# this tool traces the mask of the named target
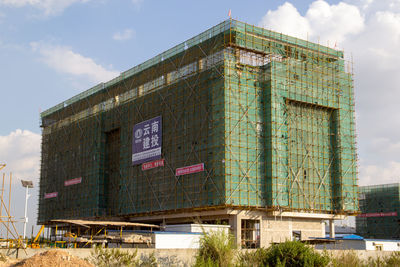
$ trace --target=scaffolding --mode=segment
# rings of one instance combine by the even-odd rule
[[[361,214],[356,217],[356,229],[357,233],[365,238],[394,239],[400,239],[400,183],[396,183],[394,184],[390,184],[367,186],[360,187],[359,200]]]
[[[336,214],[353,214],[358,212],[357,185],[357,162],[354,117],[354,99],[352,73],[346,69],[343,52],[230,19],[130,70],[107,83],[98,85],[42,113],[41,120],[43,129],[41,174],[38,222],[45,223],[53,219],[131,216],[186,210],[228,207],[302,211]],[[132,125],[162,115],[162,157],[165,163],[163,167],[143,171],[139,165],[132,166]],[[176,176],[175,169],[200,163],[204,163],[205,171],[188,175]],[[71,180],[81,182],[69,186]]]
[[[11,205],[12,173],[7,174],[3,172],[2,176],[2,180],[0,190],[0,248],[8,248],[7,254],[16,252],[9,249],[17,249],[17,256],[18,254],[18,248],[25,248],[24,241],[19,234],[17,229],[15,223],[18,222],[12,214],[11,209]],[[0,171],[6,167],[6,164],[0,164]],[[8,185],[7,180],[9,180]]]

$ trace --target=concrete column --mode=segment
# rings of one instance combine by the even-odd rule
[[[260,231],[259,235],[260,233],[260,238],[259,243],[260,241],[260,247],[265,247],[266,239],[264,231],[264,220],[262,216],[259,216],[259,223]]]
[[[329,220],[329,228],[330,238],[335,238],[335,229],[334,220]]]
[[[236,243],[238,248],[241,248],[241,218],[240,213],[236,215],[231,215],[230,220],[230,225],[232,228],[232,233],[236,241]]]

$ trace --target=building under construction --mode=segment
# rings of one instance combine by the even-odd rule
[[[47,224],[54,219],[77,219],[118,220],[159,224],[174,224],[196,222],[229,222],[238,242],[244,246],[257,246],[296,238],[325,237],[325,220],[339,219],[358,212],[357,165],[355,136],[353,84],[351,66],[345,63],[343,52],[338,50],[229,19],[129,70],[112,80],[98,85],[41,113],[43,134],[38,224]]]
[[[361,213],[356,218],[356,229],[357,233],[365,238],[392,239],[400,239],[400,183],[396,183],[394,184],[389,184],[366,186],[360,187],[359,201]]]

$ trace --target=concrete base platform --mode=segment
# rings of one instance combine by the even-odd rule
[[[283,242],[287,240],[305,240],[317,237],[325,237],[325,220],[344,219],[344,215],[325,214],[317,213],[274,211],[233,209],[229,208],[222,208],[222,209],[198,211],[194,212],[185,212],[135,217],[130,218],[131,221],[159,224],[180,224],[189,223],[216,222],[218,221],[230,225],[231,231],[236,239],[238,247],[268,247],[270,244]]]

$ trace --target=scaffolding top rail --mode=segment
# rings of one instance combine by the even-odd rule
[[[235,30],[239,32],[252,33],[256,37],[267,37],[273,40],[278,40],[287,44],[301,47],[330,55],[336,57],[343,57],[343,51],[341,51],[294,37],[256,26],[232,19],[228,19],[209,29],[173,47],[142,63],[122,73],[118,76],[109,81],[104,83],[100,83],[89,89],[40,113],[41,118],[45,117],[59,110],[83,99],[120,82],[134,75],[182,52],[222,33],[231,29]]]
[[[101,221],[81,220],[51,220],[50,223],[60,223],[73,224],[85,227],[90,228],[90,226],[98,225],[101,226],[116,226],[120,227],[125,226],[134,226],[143,227],[156,228],[160,228],[160,226],[151,224],[139,223],[130,222],[112,221]]]

